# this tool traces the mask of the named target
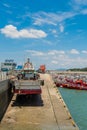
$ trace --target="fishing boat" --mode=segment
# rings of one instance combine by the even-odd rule
[[[62,87],[65,88],[73,89],[82,90],[87,90],[87,83],[80,79],[78,79],[72,82],[68,81],[68,82],[65,83],[67,84],[62,83]]]
[[[57,87],[59,87],[71,89],[83,90],[87,90],[87,82],[85,77],[85,80],[81,79],[78,79],[78,76],[75,77],[75,76],[70,77],[72,76],[68,76],[62,75],[63,76],[59,75],[61,76],[56,76],[54,82]],[[79,77],[80,77],[80,76],[79,75]]]

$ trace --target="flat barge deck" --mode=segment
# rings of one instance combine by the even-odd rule
[[[0,130],[79,130],[78,126],[76,125],[69,112],[57,88],[55,88],[52,80],[50,76],[51,75],[45,74],[41,74],[41,78],[44,79],[45,83],[43,87],[42,85],[42,94],[40,95],[36,95],[33,97],[29,97],[23,98],[22,96],[20,101],[19,102],[17,95],[14,95],[3,118],[0,125]]]

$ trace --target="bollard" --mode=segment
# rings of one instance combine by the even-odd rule
[[[68,111],[69,119],[72,119],[71,115]]]
[[[72,119],[72,124],[75,128],[76,126],[76,125],[74,121]]]

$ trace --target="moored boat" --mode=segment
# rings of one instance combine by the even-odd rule
[[[85,75],[84,77],[86,78],[83,79],[79,78],[82,77],[80,75],[78,76],[72,75],[74,76],[68,75],[69,76],[63,75],[58,75],[57,77],[56,75],[54,82],[57,87],[59,87],[71,89],[83,90],[87,90],[87,80],[85,79],[87,78]]]

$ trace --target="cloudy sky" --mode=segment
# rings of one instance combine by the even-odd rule
[[[36,69],[42,64],[45,64],[48,70],[49,69],[67,68],[80,67],[87,67],[87,0],[0,0],[0,62],[2,62],[6,59],[13,59],[19,64],[23,64],[26,60],[29,57],[33,63]]]

